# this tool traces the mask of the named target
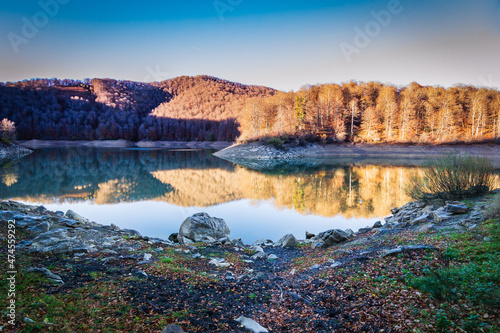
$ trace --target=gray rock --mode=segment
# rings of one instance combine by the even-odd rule
[[[263,252],[258,252],[254,254],[251,258],[252,260],[256,260],[261,259],[266,257],[266,254],[262,251]]]
[[[35,322],[35,321],[27,317],[24,317],[23,320],[24,323],[29,324],[34,324]]]
[[[434,210],[434,207],[432,206],[427,206],[420,211],[423,214],[428,214]]]
[[[103,258],[102,257],[101,262],[106,263],[110,262],[111,261],[115,261],[120,260],[116,257],[105,257],[107,258]]]
[[[138,230],[128,229],[123,229],[122,228],[121,233],[126,235],[129,236],[141,236],[140,232],[136,231]]]
[[[231,242],[232,245],[238,247],[242,248],[245,247],[245,244],[243,243],[241,238],[235,238],[237,239],[233,239]]]
[[[19,241],[16,245],[16,247],[20,248],[25,247],[27,247],[31,245],[32,243],[32,241],[26,240],[23,240]]]
[[[30,268],[26,271],[29,272],[38,273],[43,275],[53,282],[55,283],[59,283],[64,284],[64,283],[61,277],[51,272],[46,268]]]
[[[306,239],[311,239],[315,237],[316,235],[307,231],[305,233]]]
[[[231,266],[231,264],[224,261],[226,260],[222,258],[214,258],[209,261],[209,264],[213,265],[217,267],[227,267]]]
[[[336,256],[340,256],[347,255],[351,253],[350,251],[343,249],[338,249],[334,251],[333,250],[332,255]]]
[[[298,245],[298,241],[297,240],[293,234],[287,234],[279,240],[274,244],[274,247],[295,247]]]
[[[441,216],[434,212],[431,212],[430,215],[435,223],[441,223],[443,220]]]
[[[314,249],[319,248],[323,248],[328,247],[323,242],[319,240],[314,240],[314,238],[311,242],[311,248]]]
[[[329,259],[328,262],[330,264],[330,268],[334,268],[338,267],[342,265],[342,263],[334,260],[333,259]]]
[[[16,227],[24,229],[26,228],[33,227],[37,225],[42,221],[38,218],[34,218],[23,215],[18,216],[14,215],[11,219],[16,221]]]
[[[469,209],[466,205],[456,204],[448,204],[446,208],[446,211],[452,214],[464,214],[468,212],[469,210]]]
[[[268,256],[268,260],[275,260],[279,258],[276,256],[276,255],[272,254]]]
[[[66,218],[62,218],[57,221],[57,222],[59,225],[72,228],[76,228],[84,226],[85,224],[80,221],[78,221],[71,219]]]
[[[264,252],[263,248],[257,245],[254,245],[252,248],[253,251],[258,253],[259,252]]]
[[[358,231],[359,234],[362,234],[367,233],[373,230],[371,229],[373,228],[367,227],[363,228],[360,228]]]
[[[178,233],[172,233],[168,238],[168,240],[174,243],[179,243],[178,237]]]
[[[419,224],[424,223],[428,220],[430,215],[427,213],[425,213],[412,220],[411,223],[413,225],[415,225]]]
[[[135,275],[142,278],[148,278],[148,277],[147,273],[141,270],[140,270],[136,272]]]
[[[404,252],[419,250],[432,250],[436,251],[438,249],[434,246],[426,245],[409,245],[405,246],[401,246],[396,248],[390,249],[385,251],[382,255],[384,257],[391,255],[398,254]]]
[[[171,324],[169,325],[163,329],[161,333],[186,333],[180,327],[174,324]]]
[[[253,244],[255,246],[266,247],[275,245],[274,244],[274,242],[272,240],[266,239],[261,239],[254,241]]]
[[[88,219],[78,214],[71,210],[68,210],[65,215],[68,219],[71,219],[85,224],[90,222]]]
[[[120,228],[116,225],[112,223],[111,224],[110,226],[111,230],[116,231],[120,231]]]
[[[382,223],[381,221],[377,221],[373,226],[373,228],[380,228],[382,227]]]
[[[399,212],[401,209],[397,207],[392,209],[391,208],[391,213],[394,215],[398,213],[399,213]]]
[[[435,225],[432,223],[428,223],[421,226],[416,229],[417,232],[428,232],[435,229]]]
[[[35,238],[29,248],[31,251],[43,253],[72,253],[70,254],[85,252],[90,252],[90,246],[76,236],[69,232],[69,229],[65,228],[59,228],[42,233]]]
[[[403,251],[423,250],[430,250],[437,251],[438,249],[437,247],[429,245],[406,245],[408,246],[403,246]]]
[[[398,247],[396,248],[390,249],[385,251],[382,255],[382,257],[390,256],[391,255],[398,254],[403,252],[403,248],[402,247]]]
[[[347,235],[348,238],[352,238],[354,235],[354,231],[351,229],[346,229],[345,231]]]
[[[188,245],[195,242],[212,242],[218,239],[227,237],[229,240],[230,234],[230,229],[223,219],[211,217],[206,213],[198,213],[186,219],[182,224],[179,230],[178,236],[179,244]]]
[[[323,243],[322,247],[329,247],[333,245],[333,244],[337,244],[345,241],[349,238],[346,232],[342,230],[336,229],[333,229],[326,231],[319,234],[312,239],[316,241]]]
[[[238,318],[234,320],[238,322],[238,323],[247,330],[254,333],[268,333],[268,330],[263,327],[255,321],[249,318],[242,316]]]
[[[308,269],[313,270],[320,269],[321,267],[321,265],[317,264],[316,264],[312,266]]]
[[[39,206],[33,210],[36,212],[42,214],[48,211],[43,205],[41,205]]]
[[[27,231],[33,233],[41,233],[46,232],[50,230],[50,224],[47,222],[42,222],[35,226],[28,228]]]

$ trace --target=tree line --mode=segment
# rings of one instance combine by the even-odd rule
[[[189,77],[185,76],[161,82],[144,83],[106,79],[88,79],[82,80],[36,79],[13,83],[0,83],[0,118],[10,122],[2,125],[2,132],[11,135],[17,130],[18,139],[79,140],[109,140],[122,139],[134,141],[173,141],[235,141],[239,136],[243,141],[276,136],[305,137],[333,142],[343,141],[377,143],[438,143],[500,139],[500,91],[463,85],[448,88],[420,85],[416,83],[401,87],[375,82],[354,82],[306,86],[296,92],[280,92],[266,87],[245,85],[207,76]]]
[[[243,110],[241,118],[242,140],[249,140],[278,136],[303,136],[338,141],[377,143],[439,143],[488,140],[500,138],[500,92],[497,90],[461,85],[449,88],[430,86],[422,86],[416,83],[401,87],[375,82],[350,82],[342,84],[324,84],[304,87],[297,92],[280,92],[270,97],[249,99]]]
[[[156,83],[144,83],[106,79],[87,79],[83,81],[50,79],[36,79],[13,83],[0,84],[0,119],[4,118],[14,122],[17,128],[18,139],[23,140],[39,139],[54,140],[111,140],[122,139],[134,141],[173,141],[234,141],[240,134],[236,116],[247,98],[270,93],[272,89],[260,87],[247,86],[207,76],[183,77]]]

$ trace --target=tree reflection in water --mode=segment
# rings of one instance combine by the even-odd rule
[[[98,205],[142,201],[160,201],[183,207],[208,207],[245,198],[256,201],[267,200],[279,209],[284,208],[293,209],[303,214],[311,214],[329,217],[340,215],[346,218],[358,217],[369,218],[389,215],[391,208],[402,205],[411,200],[404,192],[408,179],[422,171],[418,167],[398,166],[365,165],[358,163],[337,165],[331,164],[320,164],[283,165],[257,171],[213,157],[210,150],[175,150],[111,149],[41,149],[19,161],[3,166],[0,172],[0,198],[42,203],[79,202],[87,201]]]

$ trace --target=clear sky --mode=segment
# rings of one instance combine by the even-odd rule
[[[0,81],[15,81],[37,77],[82,79],[88,77],[106,77],[139,81],[158,81],[182,75],[196,75],[205,74],[243,83],[264,85],[283,90],[295,90],[306,84],[372,80],[400,85],[415,81],[423,84],[449,86],[460,83],[500,88],[500,0],[352,0],[348,1],[322,0],[282,0],[126,1],[30,0],[14,1],[0,0]]]

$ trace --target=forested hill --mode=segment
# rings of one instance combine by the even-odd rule
[[[271,97],[276,91],[266,87],[245,85],[224,80],[208,76],[200,76],[192,77],[185,76],[161,82],[157,85],[169,96],[173,99],[159,105],[152,114],[159,117],[165,117],[181,119],[193,119],[224,120],[230,118],[239,119],[245,103],[249,97]]]
[[[234,141],[239,135],[237,119],[246,100],[252,97],[268,97],[276,93],[273,89],[262,87],[244,85],[207,76],[196,77],[182,77],[157,83],[144,83],[106,79],[87,79],[83,81],[50,79],[37,79],[13,83],[0,83],[0,119],[6,118],[15,122],[19,139],[98,140],[124,139],[129,140],[207,140]]]

